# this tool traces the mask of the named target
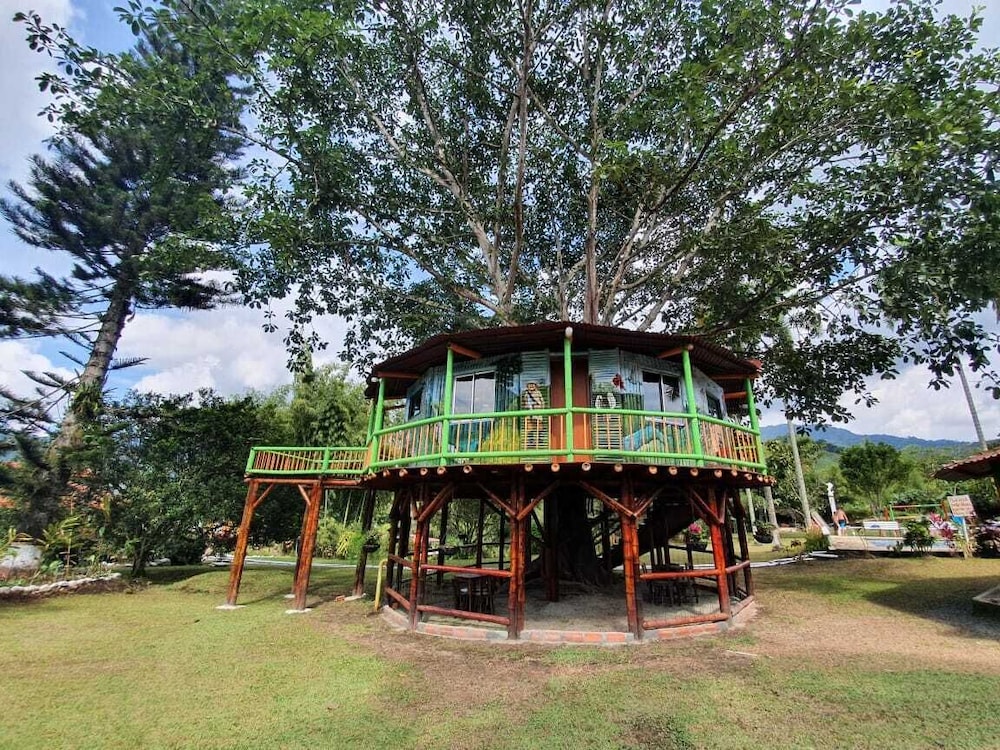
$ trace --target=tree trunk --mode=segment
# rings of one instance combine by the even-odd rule
[[[587,512],[588,497],[577,487],[565,487],[545,500],[557,504],[554,528],[546,530],[547,542],[553,545],[552,557],[556,573],[560,579],[596,585],[607,585],[611,578],[596,550],[594,539],[593,522]]]
[[[100,401],[109,370],[130,310],[133,284],[129,281],[118,280],[112,290],[108,306],[101,318],[100,327],[83,371],[79,378],[71,404],[51,445],[50,454],[57,458],[66,451],[78,448],[82,444],[83,428],[92,406]]]

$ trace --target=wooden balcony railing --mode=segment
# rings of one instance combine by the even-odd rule
[[[264,446],[252,448],[246,467],[246,474],[279,475],[312,475],[358,477],[364,472],[368,449],[364,447],[275,447]]]
[[[753,471],[766,470],[758,450],[759,437],[751,428],[703,415],[694,416],[683,413],[656,413],[621,409],[571,408],[456,415],[432,418],[390,426],[374,433],[372,445],[365,447],[254,447],[247,464],[247,474],[344,476],[357,477],[365,473],[389,468],[419,466],[442,466],[467,463],[504,464],[575,461],[688,465],[692,466],[719,465]]]
[[[672,463],[682,465],[725,465],[757,471],[766,468],[758,452],[758,436],[751,428],[703,415],[694,416],[683,413],[658,413],[620,409],[572,408],[457,415],[427,419],[389,427],[375,434],[376,448],[371,470],[416,465],[445,465],[459,463],[521,463],[560,460],[572,455],[574,461]],[[567,430],[567,419],[573,427]]]

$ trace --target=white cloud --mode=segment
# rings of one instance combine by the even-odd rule
[[[25,25],[12,21],[14,7],[6,5],[0,20],[0,101],[5,102],[4,113],[0,120],[0,175],[5,179],[22,179],[27,173],[27,156],[39,150],[43,140],[54,132],[52,124],[37,114],[49,100],[47,95],[39,91],[35,77],[44,71],[53,69],[52,60],[46,54],[31,51],[25,41]],[[34,0],[25,6],[37,11],[47,24],[56,23],[66,27],[75,15],[69,0]]]
[[[148,360],[141,366],[122,371],[124,377],[141,375],[132,387],[142,392],[187,393],[206,386],[224,395],[239,393],[249,390],[267,390],[292,381],[286,368],[287,354],[280,333],[269,334],[262,331],[263,311],[236,307],[225,307],[214,310],[179,313],[158,313],[140,312],[127,325],[117,353],[119,357],[144,357]],[[335,360],[345,332],[345,324],[338,319],[326,318],[316,323],[316,330],[330,345],[328,350],[317,354],[315,361],[318,365]],[[279,318],[283,310],[276,309]]]
[[[12,340],[0,341],[0,386],[6,387],[14,394],[21,397],[28,397],[36,392],[37,384],[24,374],[24,370],[41,373],[51,372],[66,380],[72,379],[75,374],[72,370],[54,364],[49,358],[38,350],[38,341],[26,342]],[[61,413],[61,405],[55,409],[53,416],[58,417]]]
[[[842,399],[843,404],[854,411],[857,418],[848,428],[863,435],[876,433],[936,439],[949,439],[973,442],[977,440],[971,416],[960,382],[956,377],[950,388],[938,390],[929,387],[930,374],[924,367],[911,367],[893,381],[874,381],[871,385],[873,394],[880,400],[874,409],[861,409],[853,406],[853,399]],[[1000,432],[1000,404],[984,391],[973,387],[973,397],[987,440],[997,437]],[[969,374],[970,384],[974,385],[976,376]]]

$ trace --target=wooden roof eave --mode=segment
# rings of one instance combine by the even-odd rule
[[[692,365],[709,377],[718,380],[754,379],[760,374],[760,362],[741,358],[732,352],[702,337],[683,334],[650,333],[596,325],[561,321],[440,334],[405,352],[375,366],[365,394],[371,399],[378,392],[377,379],[379,374],[422,373],[445,362],[449,348],[460,356],[476,355],[486,357],[514,352],[561,348],[567,328],[571,328],[574,348],[578,350],[618,348],[655,357],[678,358],[683,350],[689,350]],[[402,397],[413,379],[388,377],[386,383],[386,396]]]

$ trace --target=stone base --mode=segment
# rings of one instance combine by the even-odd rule
[[[729,620],[694,624],[644,631],[642,640],[637,640],[631,632],[534,629],[524,629],[517,640],[508,639],[507,630],[498,627],[428,623],[421,622],[417,624],[416,632],[427,635],[470,641],[491,642],[501,642],[510,644],[529,643],[543,643],[557,645],[616,645],[650,643],[657,641],[716,634],[744,626],[756,613],[756,602],[748,601]],[[402,631],[409,629],[409,620],[405,612],[383,605],[381,612],[383,619],[393,628]]]

